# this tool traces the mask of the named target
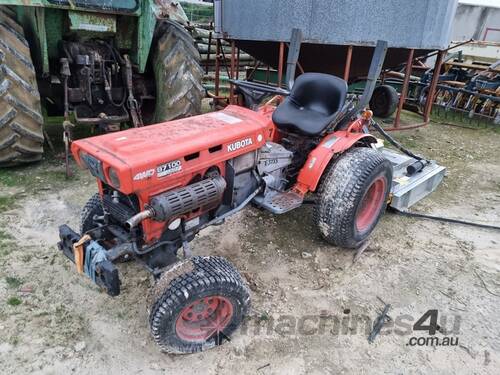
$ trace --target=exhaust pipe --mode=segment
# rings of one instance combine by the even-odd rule
[[[133,216],[125,222],[129,230],[139,225],[143,220],[151,218],[158,221],[167,221],[172,218],[181,216],[199,209],[207,210],[217,207],[221,201],[227,184],[223,177],[219,176],[213,178],[209,178],[178,189],[161,194],[152,198],[150,203],[150,207]]]
[[[150,209],[146,209],[146,210],[140,212],[132,217],[126,221],[126,224],[129,229],[131,229],[137,226],[144,220],[150,218],[154,216],[154,210]]]

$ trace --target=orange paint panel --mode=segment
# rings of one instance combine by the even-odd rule
[[[203,176],[210,167],[217,167],[223,177],[225,173],[225,161],[258,149],[276,134],[270,117],[238,106],[229,106],[222,111],[158,124],[84,139],[73,142],[72,147],[73,154],[78,163],[83,166],[80,156],[81,151],[101,161],[106,182],[110,185],[109,176],[110,167],[114,169],[120,181],[119,190],[125,194],[137,194],[142,210],[153,196],[172,189],[186,185],[197,175]],[[146,242],[151,242],[160,236],[166,224],[146,219],[143,224]],[[99,182],[101,194],[103,188]]]
[[[296,189],[304,193],[308,191],[315,191],[323,173],[334,156],[334,155],[342,153],[354,146],[355,144],[364,139],[370,142],[376,142],[375,138],[369,134],[348,132],[349,131],[336,131],[326,136],[321,142],[310,154],[305,164],[300,171],[297,181]]]

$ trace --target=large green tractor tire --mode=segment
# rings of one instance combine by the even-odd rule
[[[44,141],[42,128],[43,118],[41,114],[40,96],[38,91],[35,72],[30,55],[29,45],[24,36],[22,27],[15,21],[9,8],[0,6],[0,167],[10,166],[37,161],[42,158]]]
[[[153,56],[153,60],[156,84],[156,104],[154,118],[155,123],[195,115],[201,113],[201,102],[204,96],[204,90],[202,85],[203,71],[199,63],[200,59],[199,53],[195,46],[192,36],[180,25],[166,21],[159,25],[157,32],[159,36],[156,49]]]

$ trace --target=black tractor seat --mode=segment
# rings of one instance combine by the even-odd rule
[[[304,73],[297,78],[290,94],[276,109],[273,114],[272,119],[275,124],[278,128],[292,132],[298,132],[310,136],[315,136],[320,134],[334,121],[344,105],[347,93],[347,84],[344,80],[332,75],[317,73]]]

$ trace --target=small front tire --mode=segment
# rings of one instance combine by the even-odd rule
[[[224,258],[212,256],[204,257],[196,256],[173,265],[169,270],[165,271],[157,282],[151,293],[152,303],[150,314],[150,326],[153,337],[163,352],[181,354],[199,352],[221,344],[238,328],[248,311],[250,302],[249,291],[244,281],[234,266]]]
[[[104,214],[101,197],[99,193],[95,193],[87,202],[83,208],[81,213],[80,232],[83,235],[88,231],[97,227],[94,218],[96,216],[103,216]]]

